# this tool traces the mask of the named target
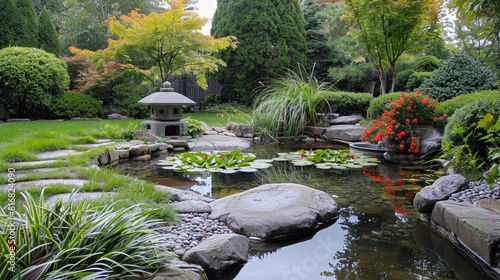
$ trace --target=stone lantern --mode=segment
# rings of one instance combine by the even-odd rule
[[[195,105],[196,103],[192,100],[181,94],[174,91],[171,87],[171,83],[167,81],[163,85],[159,92],[155,92],[137,102],[140,104],[144,104],[149,106],[150,114],[153,120],[149,121],[144,121],[142,124],[148,131],[154,134],[162,136],[181,136],[188,133],[187,122],[181,121],[182,115],[182,105]]]

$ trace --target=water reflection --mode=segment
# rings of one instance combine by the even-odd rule
[[[296,167],[281,161],[269,168],[256,173],[239,173],[232,175],[203,172],[192,174],[180,174],[159,168],[152,163],[146,168],[137,166],[128,167],[122,166],[120,172],[134,175],[134,170],[138,169],[143,177],[154,182],[185,189],[190,189],[209,197],[218,198],[249,189],[265,183],[286,182],[303,184],[326,192],[334,196],[340,208],[340,215],[337,222],[295,243],[274,242],[270,243],[254,244],[248,263],[243,266],[238,267],[215,279],[222,280],[237,279],[235,280],[321,279],[495,279],[490,275],[479,270],[464,253],[459,263],[455,258],[461,254],[456,250],[448,250],[452,245],[445,239],[439,236],[427,237],[432,229],[421,229],[418,213],[413,209],[412,200],[422,186],[416,183],[411,183],[406,179],[413,178],[417,171],[403,169],[398,165],[385,164],[356,171],[319,170],[312,167]],[[271,158],[265,156],[257,155],[261,158]],[[170,180],[167,184],[164,180]]]

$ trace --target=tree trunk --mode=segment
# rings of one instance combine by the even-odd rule
[[[391,88],[390,92],[393,93],[395,89],[396,77],[396,67],[395,63],[393,64],[391,64],[392,79]]]
[[[384,71],[380,71],[379,73],[380,87],[380,95],[384,95],[386,92],[386,76]]]

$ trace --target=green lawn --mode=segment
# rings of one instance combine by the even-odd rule
[[[93,203],[99,205],[106,205],[114,201],[120,207],[125,207],[138,203],[142,203],[158,209],[158,215],[166,219],[172,219],[173,212],[168,204],[169,196],[164,193],[154,190],[154,184],[114,173],[111,169],[105,168],[98,170],[88,168],[88,161],[111,148],[103,147],[91,149],[85,148],[77,145],[95,143],[100,139],[111,139],[115,141],[122,141],[122,136],[129,136],[135,131],[141,128],[142,120],[130,119],[122,120],[55,121],[8,122],[0,124],[0,172],[4,172],[11,167],[13,162],[37,161],[36,154],[46,151],[64,149],[73,149],[85,152],[82,154],[70,156],[65,160],[57,163],[21,168],[15,170],[45,167],[65,167],[59,170],[47,172],[41,172],[17,179],[17,182],[51,178],[86,179],[90,181],[82,187],[79,191],[112,191],[117,193],[116,198],[94,201]],[[229,122],[250,123],[250,116],[242,113],[235,114],[188,113],[183,116],[202,121],[213,127],[224,126]],[[46,188],[44,193],[47,197],[58,194],[71,192],[74,187],[63,185],[54,185]],[[38,188],[32,188],[27,190],[33,197],[38,198],[42,190]],[[0,192],[0,204],[7,205],[7,192]],[[7,184],[7,178],[0,176],[0,184]],[[22,208],[19,203],[18,208]]]

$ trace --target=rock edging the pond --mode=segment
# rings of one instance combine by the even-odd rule
[[[414,208],[423,214],[422,218],[429,221],[435,226],[446,232],[460,241],[460,243],[466,246],[466,250],[470,250],[484,262],[498,271],[500,258],[500,200],[496,199],[500,194],[500,186],[496,185],[490,190],[485,186],[484,182],[473,182],[469,183],[462,175],[456,174],[445,176],[437,180],[433,184],[422,189],[416,196],[414,202]]]

